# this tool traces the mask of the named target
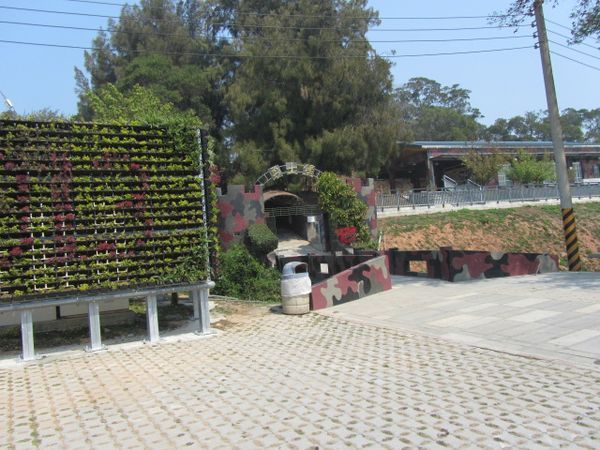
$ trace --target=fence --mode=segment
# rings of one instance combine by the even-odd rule
[[[552,185],[539,186],[495,187],[485,187],[478,189],[469,189],[434,191],[414,191],[406,194],[394,193],[377,195],[377,208],[382,211],[388,208],[394,208],[399,210],[403,208],[429,207],[450,205],[454,206],[506,202],[520,202],[559,199],[558,186]],[[600,184],[576,184],[571,186],[572,198],[587,198],[600,197]]]

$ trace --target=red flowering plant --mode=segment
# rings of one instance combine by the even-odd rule
[[[357,231],[356,227],[350,226],[348,227],[337,228],[335,231],[337,237],[340,242],[345,245],[349,245],[356,241],[357,237]]]

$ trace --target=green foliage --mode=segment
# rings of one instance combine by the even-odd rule
[[[277,248],[278,244],[278,239],[277,237],[266,224],[253,224],[247,229],[248,248],[253,255],[259,258],[263,257]]]
[[[595,37],[597,41],[600,41],[600,6],[597,1],[591,0],[576,0],[572,8],[570,17],[573,20],[571,30],[572,38],[570,43],[578,43],[588,37]],[[497,22],[511,26],[517,26],[525,22],[529,23],[532,15],[532,11],[534,0],[513,0],[508,10],[496,14],[498,17]],[[555,7],[559,2],[559,0],[547,0],[546,4]]]
[[[459,87],[460,85],[444,86],[433,80],[423,77],[411,78],[411,79],[395,91],[395,99],[403,118],[407,122],[413,139],[422,140],[474,140],[478,138],[483,127],[476,120],[481,115],[478,109],[474,108],[470,105],[470,91]]]
[[[499,118],[485,130],[484,135],[486,140],[509,141],[531,141],[536,140],[547,141],[551,140],[550,125],[548,116],[546,111],[529,111],[522,115],[515,116],[508,119]],[[600,142],[600,108],[591,110],[567,108],[562,110],[560,119],[564,140],[570,142]]]
[[[549,154],[544,155],[543,160],[537,160],[535,156],[523,150],[520,150],[517,157],[512,160],[510,168],[507,175],[513,182],[523,184],[541,184],[545,181],[550,181],[556,178],[554,163]]]
[[[5,131],[5,141],[2,153],[7,162],[0,166],[0,175],[6,186],[0,193],[0,204],[3,213],[0,218],[0,298],[16,298],[30,294],[39,296],[73,290],[114,289],[126,286],[152,286],[166,282],[176,283],[198,281],[207,278],[206,255],[206,233],[210,242],[216,239],[217,230],[212,221],[207,227],[202,214],[203,195],[192,156],[197,145],[195,129],[144,126],[70,123],[66,122],[23,122],[7,121],[0,124]]]
[[[192,283],[201,281],[207,279],[207,273],[206,258],[207,260],[206,246],[194,246],[182,261],[176,264],[163,274],[161,281],[168,283]]]
[[[280,273],[275,269],[267,268],[250,254],[246,247],[242,245],[235,245],[221,255],[219,276],[216,282],[216,288],[212,291],[216,294],[229,296],[242,299],[263,301],[273,303],[281,301],[280,290]]]
[[[93,120],[102,123],[123,123],[167,126],[171,125],[186,126],[192,128],[201,126],[201,122],[191,111],[183,112],[178,111],[172,103],[162,101],[153,91],[138,85],[133,86],[131,90],[126,93],[122,92],[113,84],[107,84],[94,91],[90,91],[86,94]]]
[[[490,154],[482,154],[472,150],[460,159],[470,171],[473,181],[481,185],[485,185],[496,177],[503,164],[507,163],[507,157],[496,150]]]
[[[335,174],[331,172],[323,172],[317,180],[316,187],[319,198],[319,206],[324,213],[328,214],[330,222],[333,228],[350,227],[355,227],[357,231],[357,239],[356,246],[361,246],[371,241],[370,238],[368,228],[365,222],[366,218],[367,207],[365,203],[360,200],[350,185],[345,182]]]
[[[233,32],[244,59],[237,69],[226,94],[226,101],[233,126],[235,171],[254,179],[266,167],[288,161],[309,162],[322,169],[339,170],[345,173],[377,173],[385,161],[390,148],[395,145],[400,124],[398,115],[391,113],[391,79],[389,62],[375,54],[366,37],[368,26],[377,22],[376,13],[362,0],[348,2],[299,0],[294,2],[276,0],[272,2],[252,1],[241,2],[235,14],[244,15],[243,23],[258,26],[241,30],[233,26]],[[265,58],[266,55],[294,55],[294,58]],[[364,17],[360,24],[343,18]],[[393,121],[397,126],[388,126]]]

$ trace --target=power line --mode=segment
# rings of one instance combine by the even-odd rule
[[[572,31],[571,27],[566,26],[548,19],[546,19],[546,22],[548,22],[554,25],[570,31]],[[573,37],[568,37],[568,39],[571,39]],[[582,41],[582,44],[586,45],[590,45],[588,44],[584,44]]]
[[[506,25],[496,25],[492,26],[462,27],[432,28],[401,28],[397,29],[393,28],[372,28],[370,32],[417,32],[440,31],[457,31],[478,30],[489,29],[512,28],[514,26]],[[54,14],[59,14],[79,16],[90,17],[98,17],[112,19],[119,19],[121,16],[116,16],[97,14],[66,11],[49,10],[7,6],[0,6],[0,9],[16,10],[21,11]],[[267,25],[258,25],[236,24],[240,28],[292,29],[305,30],[340,30],[340,27],[315,27],[293,26]],[[210,24],[216,26],[221,26],[230,25],[230,23],[224,22],[214,22]],[[159,19],[154,20],[159,21]]]
[[[158,53],[168,55],[184,55],[227,58],[254,59],[330,59],[353,58],[364,58],[366,55],[347,55],[325,56],[293,55],[255,55],[233,54],[208,53],[194,52],[155,52],[143,50],[133,50],[132,53]],[[463,51],[413,54],[387,54],[377,55],[383,58],[401,58],[422,57],[445,56],[490,53],[528,49],[533,48],[530,46],[517,47]],[[7,40],[0,40],[0,43],[45,47],[75,49],[82,50],[99,50],[95,47],[56,44]]]
[[[557,32],[550,29],[547,29],[547,31],[551,33],[561,37],[568,40],[572,38],[571,37]],[[598,48],[592,45],[588,44],[584,42],[579,42],[578,44],[586,46],[592,48],[596,50],[600,50]]]
[[[575,49],[571,47],[552,40],[549,40],[549,42],[572,51],[579,53],[586,56],[600,60],[600,57],[592,55],[588,53]]]
[[[344,20],[452,20],[485,19],[507,17],[514,16],[509,14],[501,14],[503,15],[465,16],[403,16],[381,17],[359,16],[352,16],[340,17]],[[240,15],[264,17],[294,17],[317,18],[337,18],[337,16],[329,15],[294,14],[263,13],[241,12],[236,13]],[[71,2],[89,4],[97,4],[113,6],[126,7],[139,6],[139,5],[128,3],[120,3],[90,0],[64,0]]]
[[[424,43],[429,42],[433,43],[446,42],[490,41],[493,40],[507,40],[529,38],[532,37],[524,34],[519,36],[503,36],[460,38],[436,39],[416,39],[394,40],[375,40],[355,39],[349,40],[346,42],[392,43]],[[89,27],[83,27],[53,24],[11,21],[0,20],[1,24],[38,27],[58,29],[64,29],[84,31],[89,31],[113,33],[126,33],[126,31],[113,28],[106,28],[108,29]],[[138,34],[163,37],[176,36],[176,33],[139,32]],[[301,38],[292,38],[288,39],[284,39],[284,41],[304,41],[307,39]],[[322,40],[319,42],[339,42],[339,40]],[[252,38],[266,40],[271,38],[265,37],[254,37]]]
[[[561,54],[553,51],[550,51],[552,54],[566,59],[579,64],[595,70],[600,71],[600,67],[593,66],[570,57]]]

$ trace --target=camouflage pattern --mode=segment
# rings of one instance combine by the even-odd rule
[[[226,249],[233,244],[241,241],[248,227],[253,224],[265,224],[265,218],[262,186],[254,185],[254,190],[247,193],[243,185],[228,185],[226,194],[219,195],[218,202],[218,207],[220,211],[219,222],[219,234],[223,248]]]
[[[277,267],[281,272],[285,264],[290,262],[297,261],[306,263],[308,267],[308,273],[313,283],[317,283],[352,267],[368,261],[381,254],[376,251],[364,251],[359,254],[346,254],[334,256],[330,254],[322,255],[311,255],[313,254],[299,256],[277,257]]]
[[[379,256],[368,261],[343,271],[323,281],[312,286],[311,301],[311,310],[317,310],[337,305],[361,298],[373,294],[391,289],[391,280],[389,269],[387,256]]]
[[[476,279],[483,279],[510,276],[554,272],[558,271],[558,257],[554,255],[531,253],[514,253],[452,250],[451,248],[440,248],[440,251],[400,251],[396,249],[391,249],[386,252],[390,260],[390,272],[394,275],[418,275],[409,271],[410,261],[427,261],[427,277],[441,279],[452,282]]]
[[[351,185],[358,196],[367,206],[367,221],[371,234],[374,239],[377,238],[377,198],[375,184],[373,178],[364,179],[356,178],[347,178],[347,182]]]

